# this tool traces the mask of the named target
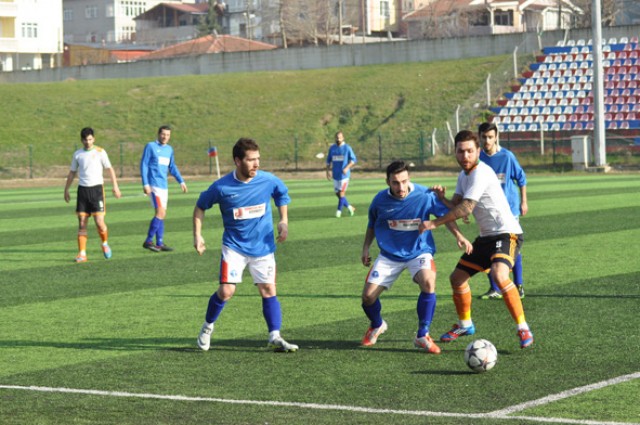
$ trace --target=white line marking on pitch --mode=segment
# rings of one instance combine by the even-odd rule
[[[226,399],[206,397],[194,397],[178,395],[169,395],[81,389],[32,386],[0,385],[0,389],[7,389],[56,393],[66,393],[97,396],[121,397],[182,401],[192,402],[196,401],[266,406],[306,408],[310,409],[343,411],[363,413],[408,415],[417,416],[463,418],[489,418],[503,420],[525,419],[536,422],[573,424],[582,425],[640,425],[640,423],[618,422],[605,422],[599,421],[521,416],[508,416],[508,412],[514,412],[578,394],[640,377],[640,373],[633,374],[563,392],[556,395],[504,409],[488,413],[456,413],[410,410],[382,409],[343,405],[272,401]]]
[[[552,395],[512,406],[489,413],[489,415],[503,416],[507,415],[530,408],[539,406],[577,395],[609,386],[640,378],[640,372],[621,376],[585,386],[575,388]]]

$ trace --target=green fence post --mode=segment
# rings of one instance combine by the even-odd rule
[[[382,169],[382,138],[380,133],[378,133],[378,139],[379,157],[379,169]]]
[[[295,170],[298,171],[298,138],[297,134],[295,135],[294,136],[294,154]]]
[[[209,154],[212,148],[212,141],[210,138],[208,142],[209,146],[207,153],[208,151],[209,165],[209,175],[212,175],[212,158]]]
[[[31,144],[28,146],[29,150],[29,178],[32,179],[33,179],[33,145]]]
[[[419,162],[422,167],[424,165],[425,157],[425,149],[424,151],[425,143],[425,135],[423,130],[420,131],[419,144]]]
[[[123,170],[124,154],[124,143],[122,142],[121,141],[119,145],[120,153],[120,176],[118,177],[122,178],[124,174]]]

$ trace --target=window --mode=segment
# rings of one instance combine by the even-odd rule
[[[105,17],[110,18],[114,17],[114,5],[112,4],[107,4],[106,6],[105,13]]]
[[[494,24],[497,25],[509,26],[513,26],[513,10],[501,10],[499,9],[494,12]]]
[[[472,14],[470,17],[470,24],[474,26],[489,26],[490,20],[490,15],[488,11],[481,11],[483,12]]]
[[[98,17],[98,11],[97,6],[86,6],[85,9],[85,18],[88,19],[94,19]]]
[[[130,0],[132,1],[122,1],[120,5],[121,9],[121,15],[129,17],[135,17],[145,12],[146,10],[146,1],[136,1]]]
[[[73,13],[73,9],[64,9],[63,14],[63,20],[66,21],[72,21],[73,19],[74,14]]]
[[[38,36],[38,24],[36,23],[22,23],[22,38],[37,38]]]
[[[381,1],[380,4],[380,12],[381,16],[385,18],[389,18],[390,16],[389,2],[387,1]]]

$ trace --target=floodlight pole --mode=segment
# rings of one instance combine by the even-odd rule
[[[598,167],[602,167],[606,166],[606,148],[605,125],[604,112],[605,114],[604,99],[603,67],[602,52],[601,7],[600,0],[592,0],[592,27],[593,39],[592,43],[593,69],[593,77],[594,85],[593,89],[594,97],[594,126],[593,141],[595,165]]]

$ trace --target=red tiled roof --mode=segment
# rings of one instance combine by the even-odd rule
[[[271,50],[276,49],[277,46],[261,42],[228,35],[210,35],[176,44],[165,48],[154,51],[139,58],[142,60],[159,59],[181,56],[189,56],[216,53],[229,52],[254,51]]]

